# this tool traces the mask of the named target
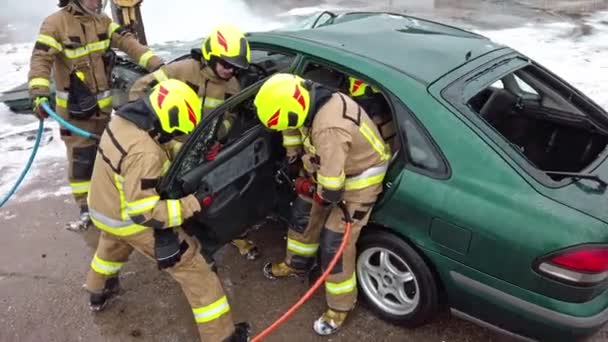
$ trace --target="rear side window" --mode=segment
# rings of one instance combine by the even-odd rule
[[[464,77],[446,89],[443,94],[449,101],[464,113],[480,120],[489,135],[502,146],[513,158],[525,168],[534,170],[531,174],[546,173],[547,179],[538,178],[543,182],[547,180],[560,181],[572,173],[580,173],[600,159],[608,144],[608,121],[605,113],[602,109],[571,86],[541,67],[520,58],[513,58],[500,61],[476,70],[477,75]]]

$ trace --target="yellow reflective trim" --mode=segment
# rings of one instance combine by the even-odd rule
[[[104,108],[109,106],[112,105],[113,98],[111,97],[113,96],[109,96],[98,100],[98,104],[100,108]]]
[[[90,43],[82,47],[75,49],[64,49],[64,55],[69,59],[74,59],[82,57],[94,52],[106,50],[110,47],[110,39],[106,39],[101,41]]]
[[[56,96],[55,101],[56,99],[56,106],[64,108],[67,108],[67,99],[60,98],[59,96]]]
[[[146,68],[148,63],[151,58],[155,56],[155,54],[150,50],[149,50],[143,54],[140,58],[138,64],[143,67]]]
[[[108,27],[108,35],[109,39],[111,39],[114,32],[120,28],[120,25],[117,24],[113,22],[111,22]]]
[[[228,132],[232,126],[232,124],[230,120],[226,119],[222,121],[222,126],[226,133],[227,132]]]
[[[100,258],[95,254],[92,260],[90,265],[93,270],[98,273],[103,275],[110,276],[117,274],[120,270],[124,263],[122,262],[117,262],[107,261]]]
[[[89,192],[90,185],[90,181],[86,181],[82,182],[70,182],[71,189],[73,194],[85,194]]]
[[[390,159],[390,153],[386,152],[387,148],[384,142],[376,136],[371,128],[364,122],[362,122],[359,130],[364,137],[379,154],[382,161],[386,161],[386,160]]]
[[[97,219],[91,215],[90,217],[92,222],[94,223],[96,227],[102,230],[117,236],[127,236],[136,234],[149,228],[136,224],[135,223],[129,224],[118,228],[107,225]]]
[[[168,161],[165,161],[162,167],[161,174],[163,176],[167,173],[171,165],[171,161],[170,160],[166,160]],[[180,146],[181,148],[181,145]]]
[[[50,82],[48,79],[44,78],[32,78],[29,82],[28,84],[29,88],[38,87],[50,87]]]
[[[48,35],[42,34],[40,34],[37,39],[37,42],[39,42],[56,49],[56,50],[61,51],[63,50],[62,45],[56,40],[52,37]]]
[[[220,105],[225,101],[217,98],[206,97],[204,102],[203,105],[205,107],[210,108],[214,108]]]
[[[126,221],[128,220],[127,206],[128,207],[125,199],[125,195],[123,189],[123,184],[124,178],[117,174],[114,174],[115,181],[115,185],[119,193],[120,207],[121,220]]]
[[[304,243],[288,238],[287,243],[287,249],[299,255],[304,256],[314,256],[318,250],[319,244],[317,243],[308,244]]]
[[[377,175],[368,177],[360,179],[352,180],[346,179],[345,184],[345,190],[357,190],[365,188],[374,185],[382,183],[385,177],[385,173]]]
[[[205,323],[216,319],[229,312],[230,308],[226,296],[223,297],[211,304],[203,307],[193,308],[193,312],[196,323]]]
[[[300,135],[283,135],[283,146],[287,147],[298,146],[302,145],[302,140]]]
[[[166,203],[167,203],[168,215],[169,227],[177,227],[181,225],[182,224],[181,205],[180,201],[178,200],[167,200]]]
[[[340,175],[340,176],[337,177],[325,176],[319,173],[317,173],[317,182],[325,188],[326,188],[330,190],[338,190],[344,187],[345,179],[345,175],[343,170]]]
[[[354,291],[356,287],[357,282],[356,281],[356,275],[354,271],[353,274],[350,278],[343,282],[338,283],[334,283],[327,281],[325,282],[325,286],[328,293],[335,295],[345,294]]]
[[[154,76],[157,81],[161,82],[169,79],[165,72],[161,69],[159,69],[153,73]]]
[[[157,204],[161,196],[155,195],[132,202],[127,202],[127,211],[129,215],[137,215],[142,213],[148,211],[152,210]]]

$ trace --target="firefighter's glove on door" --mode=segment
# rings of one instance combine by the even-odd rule
[[[38,96],[40,97],[35,97],[33,100],[34,113],[39,119],[43,120],[47,118],[48,117],[48,113],[43,109],[42,104],[43,103],[49,103],[49,98],[46,96]]]
[[[160,270],[175,266],[181,259],[182,252],[182,247],[179,242],[178,235],[174,230],[169,228],[170,229],[160,229],[154,231],[155,245],[154,244],[155,258]]]

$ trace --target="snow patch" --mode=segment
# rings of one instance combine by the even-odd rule
[[[606,110],[608,110],[608,27],[605,23],[608,18],[608,12],[600,12],[591,17],[583,26],[570,23],[556,23],[540,25],[529,25],[519,28],[490,31],[484,31],[478,30],[477,32],[488,37],[494,41],[512,47],[541,64],[583,92]]]

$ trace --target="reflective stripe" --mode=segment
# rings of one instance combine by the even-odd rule
[[[123,186],[124,178],[117,174],[114,174],[115,186],[119,193],[120,209],[121,220],[125,222],[130,221],[129,216],[126,209],[127,209],[127,205],[124,193]]]
[[[384,142],[376,136],[371,128],[364,122],[362,122],[359,130],[366,139],[379,154],[382,161],[390,160],[390,153],[387,153],[387,148]]]
[[[327,281],[325,282],[325,286],[328,293],[335,295],[345,294],[354,291],[356,288],[356,275],[354,271],[353,274],[350,278],[343,282],[339,283],[334,283]]]
[[[110,218],[91,208],[89,208],[89,214],[91,219],[97,228],[117,236],[127,236],[136,234],[148,228],[144,226],[138,225],[129,219],[129,220],[122,221]]]
[[[366,170],[360,174],[356,176],[351,177],[347,177],[345,181],[345,190],[357,190],[365,188],[374,185],[382,183],[386,174],[388,167],[388,163],[381,164],[382,165],[370,168]]]
[[[82,47],[75,49],[67,49],[67,48],[63,51],[65,56],[69,59],[74,59],[82,57],[94,52],[106,50],[110,47],[110,39],[106,39],[101,41],[90,43]]]
[[[111,22],[108,27],[108,35],[109,39],[111,39],[114,32],[120,28],[120,25],[117,24],[113,22]]]
[[[93,270],[98,273],[103,275],[110,276],[117,274],[120,270],[124,263],[122,262],[117,262],[107,261],[100,258],[95,254],[92,260],[90,265]]]
[[[283,135],[283,146],[287,147],[296,146],[302,145],[302,140],[300,135]]]
[[[232,124],[230,120],[227,119],[222,121],[222,126],[225,132],[228,132],[232,126]]]
[[[166,160],[163,165],[162,168],[161,172],[161,176],[164,176],[168,171],[171,165],[171,161],[170,160]],[[181,143],[180,146],[181,148]],[[178,149],[179,151],[179,146]]]
[[[203,106],[209,108],[214,108],[220,105],[224,102],[224,100],[208,97],[207,96],[204,100]]]
[[[82,182],[70,182],[71,189],[73,194],[85,194],[89,192],[90,185],[90,181],[86,181]]]
[[[308,244],[304,243],[288,238],[287,243],[287,249],[299,255],[304,256],[314,256],[318,250],[319,244],[317,243]]]
[[[179,200],[178,200],[167,200],[168,215],[169,227],[176,227],[182,225],[181,204]]]
[[[145,198],[132,202],[126,202],[127,208],[126,208],[128,215],[132,216],[140,214],[144,212],[152,210],[157,204],[161,197],[157,196],[152,196]]]
[[[61,51],[63,50],[62,45],[56,40],[52,37],[48,35],[42,34],[40,34],[37,39],[37,42],[39,42],[56,49],[56,50]]]
[[[143,54],[140,58],[138,64],[143,67],[146,68],[148,63],[151,58],[155,56],[153,52],[150,50],[149,50]]]
[[[28,82],[29,88],[38,87],[50,87],[50,82],[48,79],[44,78],[33,78]]]
[[[216,319],[230,311],[230,307],[227,300],[226,296],[224,296],[212,304],[203,307],[193,308],[193,312],[196,323],[205,323]]]
[[[96,96],[98,104],[100,108],[104,108],[110,106],[112,103],[112,94],[110,90],[108,90],[97,94]],[[62,91],[56,91],[56,105],[60,107],[67,108],[67,104],[69,95],[68,92]]]
[[[345,175],[343,171],[342,171],[340,175],[341,176],[335,177],[326,176],[319,174],[321,173],[317,173],[317,182],[324,187],[331,190],[337,190],[341,189],[344,185],[345,181]]]
[[[160,82],[164,81],[168,79],[168,77],[165,72],[161,69],[159,69],[153,73],[154,76],[156,80]]]

